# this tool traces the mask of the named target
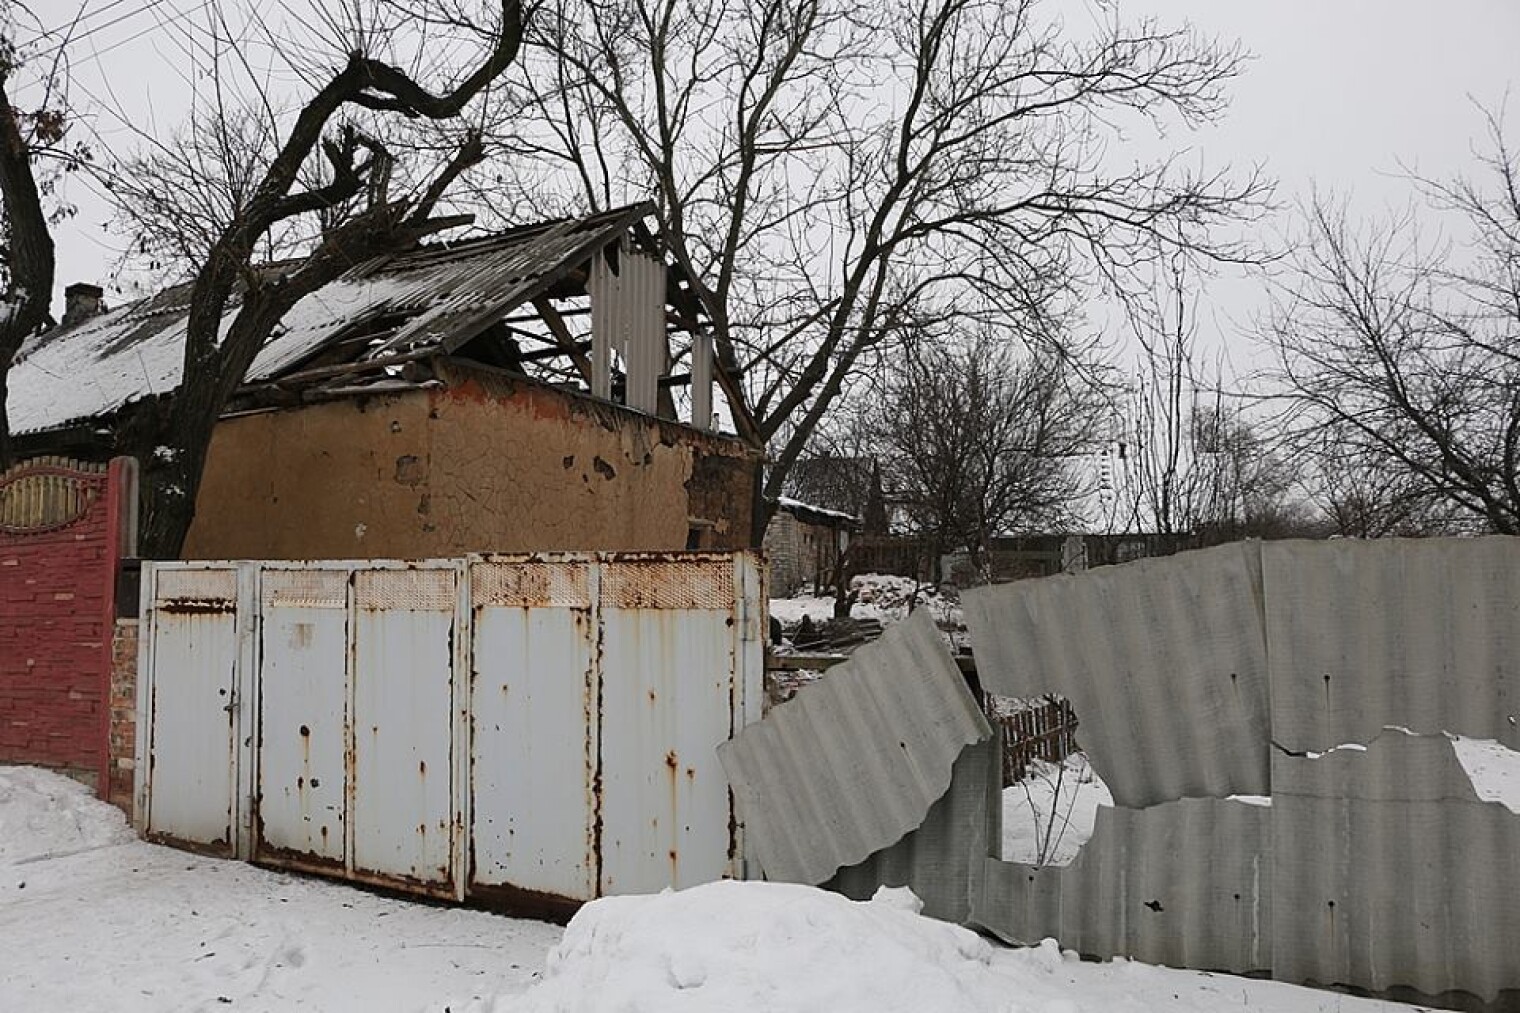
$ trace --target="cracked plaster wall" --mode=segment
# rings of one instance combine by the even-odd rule
[[[735,440],[720,438],[536,384],[466,378],[447,387],[380,397],[351,399],[224,420],[215,431],[185,558],[429,558],[479,551],[614,550],[684,550],[695,527],[703,549],[742,548],[748,543],[756,460]]]

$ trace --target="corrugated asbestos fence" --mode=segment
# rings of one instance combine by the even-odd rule
[[[852,656],[850,678],[809,687],[723,748],[723,761],[751,829],[752,856],[768,876],[827,884],[860,898],[882,885],[911,885],[929,912],[1025,944],[1051,937],[1089,957],[1126,956],[1179,967],[1269,974],[1281,980],[1339,986],[1466,1009],[1520,1010],[1520,801],[1483,782],[1484,772],[1520,774],[1520,538],[1248,543],[965,592],[963,600],[983,688],[1019,699],[1058,694],[1080,713],[1083,750],[1114,796],[1071,866],[1038,868],[991,858],[1002,831],[997,743],[928,619],[912,617]]]
[[[1465,740],[1489,740],[1495,756],[1515,765],[1520,747],[1520,538],[1244,543],[1060,578],[970,591],[963,598],[984,687],[1006,695],[1062,694],[1082,716],[1083,749],[1115,798],[1072,867],[1035,869],[985,859],[971,920],[1012,941],[1035,942],[1049,935],[1087,955],[1123,955],[1180,966],[1270,973],[1279,979],[1352,987],[1468,1008],[1520,1009],[1520,812],[1477,794],[1455,751]]]
[[[764,608],[759,561],[752,554],[563,554],[422,562],[170,563],[146,565],[138,707],[138,818],[147,836],[222,854],[458,900],[471,898],[526,910],[561,910],[597,896],[680,887],[745,873],[743,842],[715,749],[760,714]]]

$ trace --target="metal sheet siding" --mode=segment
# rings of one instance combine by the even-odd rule
[[[229,854],[237,847],[235,830],[238,765],[237,739],[239,730],[236,671],[238,658],[237,575],[235,568],[190,569],[170,565],[146,568],[151,587],[148,629],[155,676],[150,680],[147,757],[138,759],[150,772],[146,827],[149,835],[202,846]]]
[[[715,750],[759,711],[763,667],[764,577],[757,557],[740,553],[568,554],[419,562],[150,564],[139,702],[141,755],[168,758],[154,770],[146,762],[140,788],[150,832],[269,864],[311,870],[459,900],[470,894],[485,900],[551,911],[610,892],[645,892],[745,873],[742,839]]]
[[[1183,798],[1266,794],[1270,791],[1267,656],[1262,607],[1260,546],[1252,542],[1098,569],[1084,573],[968,590],[962,600],[984,688],[1016,698],[1055,693],[1071,700],[1082,726],[1078,737],[1118,805],[1138,808]]]
[[[953,764],[965,746],[990,737],[991,731],[931,619],[922,611],[888,628],[880,640],[861,648],[845,662],[718,750],[746,828],[748,849],[769,878],[817,884],[899,841],[922,822],[930,807],[949,789]]]
[[[346,857],[347,760],[350,734],[347,679],[334,676],[346,672],[349,649],[348,571],[342,570],[265,570],[261,576],[261,620],[257,802],[259,818],[254,857],[341,867]]]
[[[349,827],[353,869],[358,873],[451,889],[453,885],[452,687],[455,575],[453,569],[408,569],[360,570],[355,575],[355,630],[352,684],[353,762]]]
[[[1189,799],[1141,809],[1100,807],[1094,832],[1070,867],[1036,867],[986,858],[971,920],[1009,942],[1032,944],[1050,936],[1085,956],[1104,959],[1121,956],[1172,966],[1243,972],[1267,971],[1273,967],[1271,885],[1271,808],[1215,799]]]
[[[601,687],[603,721],[601,732],[602,805],[600,890],[603,894],[651,892],[670,885],[679,888],[723,878],[731,863],[730,828],[703,815],[729,810],[728,792],[716,751],[731,736],[735,646],[733,598],[725,608],[632,607],[650,599],[634,589],[660,590],[666,563],[604,563],[602,608]]]
[[[474,621],[471,708],[472,887],[509,887],[578,900],[596,897],[597,742],[595,721],[599,690],[589,563],[480,562],[472,567]]]
[[[1263,547],[1274,737],[1290,751],[1323,750],[1346,742],[1366,743],[1388,725],[1492,739],[1520,750],[1520,539],[1496,536],[1489,538],[1269,543]]]

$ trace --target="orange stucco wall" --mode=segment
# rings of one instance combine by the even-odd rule
[[[702,531],[702,548],[738,548],[748,545],[757,459],[740,444],[533,383],[484,376],[441,388],[333,402],[225,419],[215,430],[185,558],[426,558],[471,552],[561,550],[662,550],[686,548],[692,528]]]

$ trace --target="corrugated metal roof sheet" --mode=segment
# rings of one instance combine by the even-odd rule
[[[932,621],[923,610],[888,628],[881,639],[858,650],[848,661],[718,749],[746,829],[746,847],[769,878],[815,884],[893,844],[922,823],[932,806],[949,789],[953,765],[965,746],[989,738],[992,732]]]
[[[1266,794],[1270,791],[1267,658],[1262,607],[1260,544],[1249,542],[1042,579],[968,590],[962,602],[983,686],[991,692],[1020,698],[1054,693],[1069,698],[1081,723],[1078,738],[1118,805],[1138,808],[1183,798]]]
[[[1140,809],[1101,807],[1093,833],[1069,867],[1037,867],[986,859],[980,891],[974,896],[972,921],[1010,942],[1033,944],[1049,936],[1084,955],[1106,959],[1119,955],[1170,966],[1243,972],[1266,971],[1273,968],[1272,843],[1270,807],[1213,799],[1188,799]]]
[[[648,205],[636,205],[578,219],[532,225],[479,239],[432,246],[367,262],[293,306],[253,364],[245,380],[268,380],[301,363],[351,326],[398,314],[414,315],[382,345],[367,353],[373,357],[413,347],[437,345],[450,353],[508,310],[534,297],[590,254],[651,212]],[[180,382],[190,286],[178,286],[148,299],[40,337],[23,348],[11,370],[8,406],[12,429],[17,434],[40,431],[107,414],[144,397],[171,392]],[[234,305],[221,325],[225,333],[237,309]]]
[[[1273,737],[1290,751],[1324,750],[1347,742],[1366,743],[1389,724],[1424,732],[1449,732],[1496,740],[1520,750],[1520,538],[1495,536],[1487,538],[1267,543],[1262,547]]]

